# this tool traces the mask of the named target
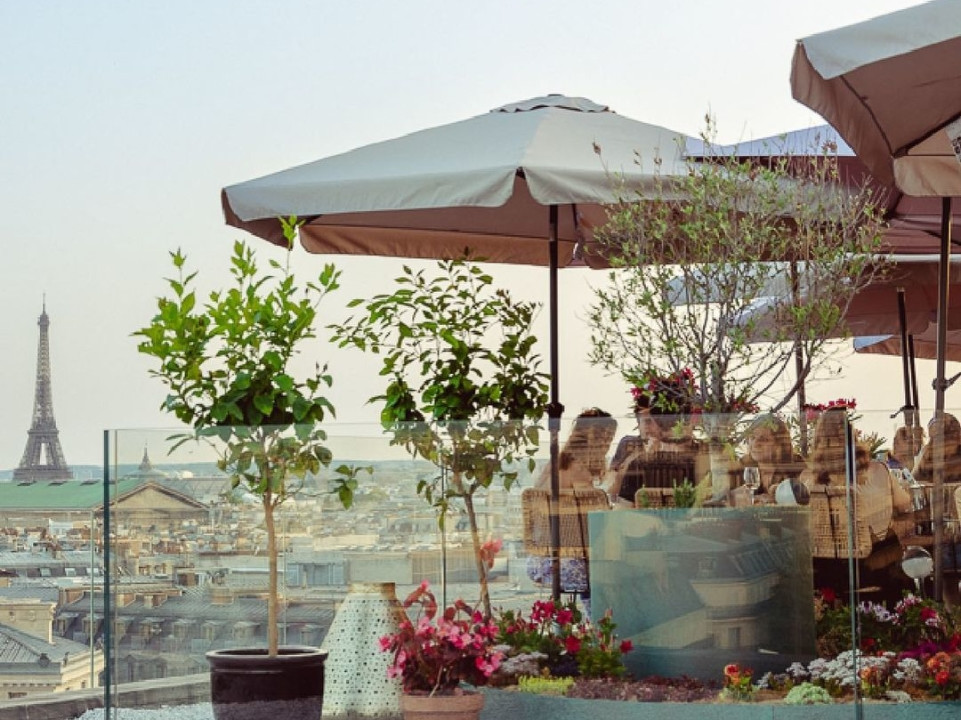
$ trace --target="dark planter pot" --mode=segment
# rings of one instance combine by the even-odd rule
[[[328,652],[312,647],[288,646],[281,647],[277,656],[270,657],[265,648],[236,648],[217,650],[206,653],[211,673],[211,698],[215,720],[259,720],[263,718],[282,718],[286,720],[321,720],[324,685],[324,667]]]

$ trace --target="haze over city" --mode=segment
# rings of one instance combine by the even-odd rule
[[[720,143],[736,143],[821,124],[824,120],[791,99],[788,80],[795,39],[916,4],[910,0],[813,0],[790,8],[764,0],[704,1],[596,0],[590,3],[496,0],[479,6],[437,1],[334,3],[281,0],[221,3],[173,0],[160,4],[57,0],[41,3],[0,2],[0,230],[5,270],[0,288],[3,371],[0,375],[0,471],[16,467],[24,450],[33,407],[38,331],[44,296],[50,320],[53,400],[63,453],[71,465],[101,463],[103,430],[175,426],[159,408],[165,393],[130,334],[150,320],[171,269],[168,251],[184,249],[204,291],[225,283],[232,240],[248,238],[263,262],[284,252],[224,224],[219,195],[221,187],[370,143],[476,115],[507,103],[550,93],[583,96],[626,116],[697,136],[708,112],[716,118]],[[561,272],[561,398],[570,416],[592,404],[624,416],[630,401],[625,385],[587,362],[589,332],[583,320],[593,285],[604,276],[585,269]],[[833,364],[841,373],[812,386],[812,401],[855,396],[860,411],[886,416],[902,405],[900,363],[896,358],[853,356],[846,343]],[[376,358],[332,348],[323,329],[304,363],[328,361],[336,382],[330,395],[341,423],[375,423],[378,411],[362,401],[379,390]],[[384,290],[404,261],[397,259],[311,256],[298,247],[292,256],[299,275],[313,274],[330,260],[343,270],[343,287],[321,307],[325,322],[343,319],[347,301]],[[521,297],[546,301],[547,269],[490,265],[497,280]],[[931,414],[933,362],[918,361],[923,418]],[[546,369],[547,317],[544,309],[538,327]],[[948,408],[957,403],[957,390],[948,390]]]

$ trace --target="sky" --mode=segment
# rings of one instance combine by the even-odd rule
[[[790,98],[790,63],[796,39],[919,3],[901,0],[812,0],[788,6],[766,0],[583,0],[491,0],[483,4],[438,1],[174,0],[159,2],[0,0],[0,354],[0,470],[16,467],[24,451],[33,408],[39,317],[44,301],[49,315],[54,408],[65,458],[70,465],[102,462],[104,430],[174,427],[175,422],[159,409],[165,393],[130,334],[150,320],[170,274],[169,251],[181,248],[207,290],[225,284],[232,240],[249,238],[263,261],[283,252],[224,224],[219,197],[221,187],[381,140],[481,114],[503,104],[550,93],[583,96],[635,119],[697,136],[708,112],[715,117],[720,143],[736,143],[821,124],[822,118]],[[595,404],[621,416],[630,404],[625,385],[587,362],[589,332],[583,318],[598,276],[577,270],[561,272],[561,399],[570,415]],[[899,359],[857,355],[841,350],[831,374],[809,390],[811,401],[854,396],[865,415],[877,415],[889,438],[894,427],[888,415],[902,404]],[[330,395],[342,428],[376,422],[378,409],[363,402],[379,390],[376,359],[330,346],[323,330],[307,359],[328,362],[336,383]],[[332,259],[343,272],[343,287],[320,308],[326,324],[345,318],[347,301],[385,290],[403,261],[397,259],[313,256],[296,251],[293,264],[305,276]],[[547,270],[490,266],[497,280],[524,298],[546,301]],[[918,361],[923,408],[933,405],[933,362]],[[547,355],[546,309],[537,326]]]

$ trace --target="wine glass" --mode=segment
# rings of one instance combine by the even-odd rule
[[[743,483],[750,493],[750,499],[752,506],[755,502],[755,494],[760,486],[760,472],[758,467],[752,466],[748,466],[743,469]]]

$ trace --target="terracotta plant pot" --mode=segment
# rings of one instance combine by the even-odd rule
[[[259,720],[263,718],[282,718],[286,720],[320,720],[322,709],[324,685],[324,666],[328,652],[312,647],[289,646],[280,648],[278,656],[270,657],[265,648],[236,648],[217,650],[206,653],[211,673],[211,697],[215,720]]]
[[[419,695],[402,695],[401,704],[404,720],[477,720],[484,705],[484,695],[477,693],[467,693],[459,695],[437,695],[433,696]]]

